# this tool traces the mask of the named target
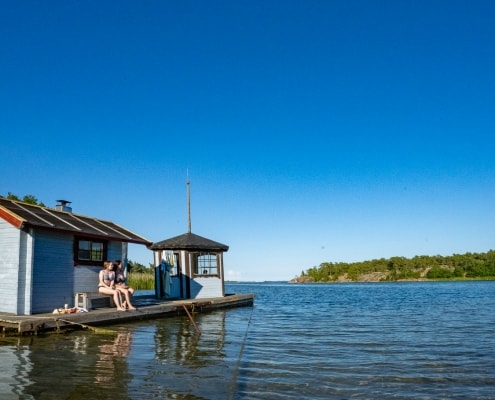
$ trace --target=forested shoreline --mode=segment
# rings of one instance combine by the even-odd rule
[[[485,253],[474,253],[456,254],[449,256],[428,256],[424,255],[411,258],[399,257],[384,258],[352,263],[338,262],[325,262],[303,271],[300,276],[290,280],[295,283],[316,282],[345,282],[418,280],[459,279],[495,279],[495,250],[490,250]]]

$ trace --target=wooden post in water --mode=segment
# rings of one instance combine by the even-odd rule
[[[187,304],[182,304],[182,306],[188,316],[194,327],[196,331],[200,336],[201,334],[201,332],[197,326],[193,318],[186,305]]]

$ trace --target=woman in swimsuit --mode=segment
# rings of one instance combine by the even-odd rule
[[[114,301],[118,311],[126,311],[126,309],[122,306],[120,296],[120,292],[116,289],[115,284],[115,273],[113,270],[113,263],[105,260],[104,264],[104,268],[99,273],[99,282],[98,287],[99,293],[109,295],[113,295]]]
[[[115,283],[117,290],[124,294],[125,300],[123,306],[125,309],[126,305],[129,310],[137,310],[132,304],[130,298],[133,293],[134,293],[134,289],[129,287],[126,283],[126,278],[122,267],[122,263],[119,259],[114,262],[115,268]]]

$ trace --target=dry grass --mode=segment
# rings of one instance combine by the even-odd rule
[[[130,272],[127,277],[128,285],[136,290],[153,290],[155,287],[155,277],[153,272]]]

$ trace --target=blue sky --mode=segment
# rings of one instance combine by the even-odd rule
[[[0,175],[0,194],[33,195],[50,207],[60,198],[72,201],[73,212],[114,221],[155,242],[187,232],[187,175],[191,182],[192,232],[231,246],[225,257],[227,280],[288,280],[323,262],[352,262],[384,257],[484,252],[495,248],[495,168],[494,149],[495,117],[495,1],[374,1],[370,0],[322,1],[62,1],[2,1],[0,16]],[[149,265],[153,254],[143,246],[130,246],[129,259]]]

